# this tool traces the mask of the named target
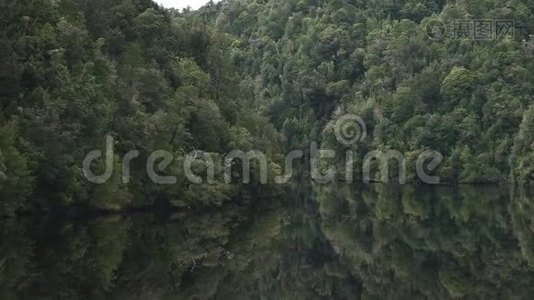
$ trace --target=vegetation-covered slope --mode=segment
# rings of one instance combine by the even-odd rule
[[[194,197],[196,202],[218,203],[233,193],[227,185],[192,186],[181,176],[183,156],[196,148],[222,154],[233,149],[262,148],[267,156],[277,151],[277,133],[267,120],[255,113],[245,89],[241,88],[227,54],[226,40],[213,29],[200,23],[172,18],[170,14],[148,0],[101,1],[61,0],[20,1],[3,1],[0,8],[0,100],[0,170],[4,176],[0,181],[1,214],[12,214],[15,210],[37,207],[46,208],[68,205],[88,205],[106,209],[118,209],[130,205],[141,206],[153,204],[156,197],[184,206]],[[102,185],[91,184],[83,177],[82,162],[86,154],[95,149],[105,149],[106,134],[115,139],[115,171],[112,179]],[[148,154],[160,149],[172,152],[176,161],[167,171],[178,177],[179,182],[171,186],[156,185],[147,179],[145,168]],[[121,157],[130,150],[140,150],[141,156],[132,163],[131,182],[127,185],[121,184]]]
[[[427,149],[439,151],[446,157],[438,172],[444,182],[499,182],[511,178],[523,183],[530,181],[533,168],[533,134],[534,6],[533,1],[511,0],[442,1],[382,0],[370,1],[271,0],[267,1],[226,1],[203,10],[198,16],[235,37],[231,47],[234,63],[244,74],[255,94],[255,98],[276,126],[286,135],[288,147],[303,147],[311,140],[323,140],[323,146],[330,149],[341,146],[330,138],[332,124],[341,114],[352,113],[362,117],[368,128],[368,138],[356,149],[359,161],[370,150],[395,149],[409,158]],[[486,40],[475,36],[461,37],[463,21],[491,20],[494,36]],[[502,20],[513,21],[514,34],[497,27]],[[441,25],[446,32],[439,31]]]
[[[283,160],[275,155],[282,150],[306,149],[311,141],[319,141],[325,149],[354,150],[358,163],[369,150],[398,150],[411,160],[426,149],[440,151],[445,158],[438,171],[443,182],[458,183],[500,182],[509,179],[530,184],[533,169],[534,117],[533,85],[534,59],[534,2],[525,0],[417,1],[226,0],[194,12],[165,10],[148,0],[95,1],[77,0],[3,1],[0,6],[0,182],[1,214],[11,214],[18,209],[79,205],[115,210],[130,206],[153,205],[157,198],[174,205],[217,204],[236,192],[236,186],[223,185],[220,177],[213,186],[191,185],[183,176],[182,163],[186,154],[197,149],[223,155],[232,150],[260,150],[268,156],[271,174],[278,173]],[[130,184],[122,184],[119,171],[104,185],[92,185],[83,177],[82,160],[93,149],[104,149],[107,134],[115,140],[115,170],[121,169],[121,159],[129,150],[139,150],[142,156],[133,162]],[[513,20],[514,36],[500,36],[487,40],[455,37],[453,30],[456,20]],[[176,161],[168,171],[178,177],[178,183],[171,186],[154,185],[145,175],[145,163],[150,152],[162,149],[173,153]],[[345,113],[360,115],[368,126],[367,139],[349,147],[332,139],[332,124]],[[444,36],[431,32],[434,24],[444,24],[448,30]]]

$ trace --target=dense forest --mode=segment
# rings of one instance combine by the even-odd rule
[[[436,171],[444,183],[503,183],[531,184],[534,165],[534,2],[527,0],[385,0],[226,0],[195,11],[167,10],[148,0],[3,0],[0,9],[0,214],[80,206],[108,210],[164,204],[180,207],[219,205],[238,194],[276,189],[274,182],[261,186],[254,177],[251,185],[227,184],[219,174],[214,184],[192,184],[184,178],[182,164],[188,152],[201,150],[221,157],[233,150],[261,150],[267,158],[269,175],[283,174],[284,154],[293,149],[307,149],[313,140],[326,149],[352,150],[357,164],[371,150],[398,150],[411,161],[428,148],[443,153],[444,161]],[[88,152],[106,147],[106,136],[113,136],[116,171],[121,168],[121,158],[130,150],[139,150],[140,158],[132,161],[131,180],[124,184],[118,171],[105,184],[95,185],[85,179],[81,164]],[[458,20],[512,20],[512,30],[485,40],[453,34]],[[366,139],[356,145],[339,144],[331,134],[336,120],[344,114],[356,114],[364,120],[368,130]],[[156,185],[147,178],[144,165],[150,152],[163,149],[172,153],[175,159],[166,172],[177,176],[178,182],[172,185]],[[443,24],[444,34],[434,32],[434,24]],[[203,165],[197,166],[198,173],[205,172]],[[417,182],[415,175],[410,172],[410,181]],[[340,164],[341,155],[330,163]]]

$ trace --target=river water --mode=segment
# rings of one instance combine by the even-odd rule
[[[530,299],[534,292],[534,201],[529,192],[489,186],[429,187],[372,185],[365,187],[343,186],[301,187],[289,188],[277,198],[238,200],[220,207],[194,213],[177,213],[169,215],[141,213],[72,220],[46,216],[3,220],[0,225],[0,299],[324,299]]]

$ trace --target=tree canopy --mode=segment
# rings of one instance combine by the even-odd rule
[[[157,200],[181,206],[219,204],[244,189],[235,185],[224,185],[222,176],[212,185],[192,185],[184,179],[181,164],[188,152],[202,150],[220,157],[231,151],[257,149],[266,154],[270,173],[279,174],[287,151],[307,148],[313,140],[323,148],[354,151],[354,160],[361,162],[368,151],[393,149],[404,154],[411,163],[418,154],[429,149],[440,152],[445,159],[436,172],[444,183],[509,183],[532,184],[533,146],[534,3],[525,0],[423,1],[226,0],[195,11],[165,9],[149,0],[92,1],[76,0],[3,1],[0,5],[0,147],[0,194],[5,200],[0,214],[11,215],[16,211],[81,205],[108,210],[154,205]],[[83,177],[82,160],[91,150],[104,149],[107,134],[115,139],[116,169],[120,169],[120,159],[131,150],[140,151],[140,158],[132,163],[132,182],[122,184],[119,171],[106,184],[95,186]],[[331,138],[331,127],[340,116],[350,113],[360,116],[368,127],[367,138],[356,146],[341,145]],[[147,177],[143,163],[154,150],[167,150],[176,158],[167,171],[181,178],[175,186],[154,186]],[[495,32],[489,40],[457,34],[459,20],[472,25],[481,20],[493,20]],[[497,22],[512,21],[512,28]]]

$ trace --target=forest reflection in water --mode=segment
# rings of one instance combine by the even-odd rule
[[[191,215],[183,214],[163,218],[151,214],[117,215],[81,221],[59,220],[51,218],[3,220],[0,226],[0,299],[189,299],[193,298],[246,299],[255,298],[278,299],[315,299],[319,298],[354,299],[482,298],[528,299],[534,292],[534,200],[527,191],[511,191],[497,187],[426,187],[373,185],[364,188],[345,186],[290,189],[278,199],[258,200],[251,205],[237,203]]]

